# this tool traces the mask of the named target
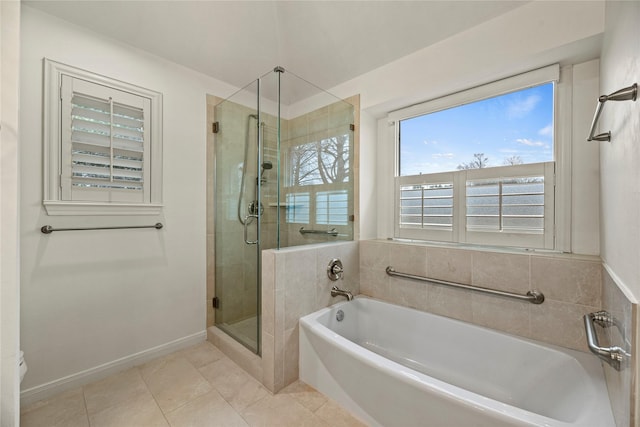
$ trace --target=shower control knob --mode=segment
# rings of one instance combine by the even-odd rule
[[[330,280],[335,281],[342,278],[344,272],[342,262],[338,259],[332,259],[329,264],[327,268],[327,274]]]

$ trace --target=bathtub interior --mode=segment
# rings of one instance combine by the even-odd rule
[[[327,309],[317,317],[317,322],[342,337],[380,356],[435,379],[476,394],[482,399],[487,398],[546,417],[571,424],[583,415],[583,407],[602,398],[602,393],[593,385],[602,374],[599,364],[594,364],[590,355],[571,350],[549,346],[463,322],[415,310],[401,308],[367,298],[359,297],[349,304],[342,303]],[[345,314],[342,321],[335,320],[339,309]],[[418,330],[416,324],[425,325]]]

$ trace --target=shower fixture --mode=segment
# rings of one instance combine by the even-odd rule
[[[237,216],[240,223],[246,227],[264,212],[264,206],[258,200],[258,178],[261,184],[267,183],[263,177],[264,171],[273,167],[271,161],[266,161],[261,164],[261,171],[259,177],[256,177],[256,186],[253,200],[248,203],[247,208],[248,215],[242,215],[242,203],[245,193],[245,186],[247,170],[247,166],[249,161],[249,141],[251,120],[258,120],[259,116],[255,114],[248,114],[247,121],[244,145],[244,156],[241,170],[242,172],[237,207]],[[259,131],[257,142],[259,148],[261,137],[260,133],[263,129],[264,123],[256,123]]]
[[[267,181],[265,177],[264,179],[264,174],[266,170],[270,170],[274,167],[271,161],[264,161],[261,166],[260,181],[261,184],[265,184]],[[257,186],[257,182],[258,178],[256,178],[256,184]]]

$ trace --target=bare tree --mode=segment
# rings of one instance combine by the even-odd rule
[[[346,182],[349,178],[349,135],[340,135],[314,142],[302,144],[292,147],[289,151],[289,159],[291,167],[291,181],[292,185],[305,185],[322,184]]]
[[[506,157],[502,163],[506,166],[519,165],[523,164],[523,161],[521,157],[517,155],[513,155],[513,156]]]
[[[482,153],[476,153],[473,155],[475,159],[467,163],[462,163],[457,166],[457,170],[462,170],[477,169],[484,168],[488,166],[488,158]]]

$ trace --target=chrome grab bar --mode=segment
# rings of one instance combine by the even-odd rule
[[[141,229],[154,228],[159,230],[163,228],[163,223],[157,223],[153,225],[143,226],[121,226],[99,227],[73,228],[54,228],[50,225],[41,226],[40,231],[44,234],[50,234],[56,231],[74,231],[97,230],[103,230],[126,229]]]
[[[243,235],[245,244],[252,245],[257,244],[259,243],[259,239],[253,240],[248,240],[248,226],[252,223],[254,219],[258,219],[259,217],[258,215],[248,214],[250,215],[245,216],[243,226],[244,226]]]
[[[594,135],[596,126],[602,111],[605,101],[624,101],[629,100],[636,101],[637,97],[637,82],[632,85],[619,90],[609,95],[601,95],[598,99],[598,103],[592,123],[587,141],[611,141],[611,133],[610,131],[596,135]]]
[[[604,328],[616,325],[622,332],[623,330],[612,316],[607,311],[599,311],[583,315],[584,322],[588,347],[590,351],[606,362],[618,371],[622,370],[626,365],[631,356],[629,352],[619,346],[607,347],[600,347],[593,324],[597,323]]]
[[[301,234],[321,234],[325,235],[338,236],[338,232],[335,227],[330,230],[305,230],[302,226],[299,230],[300,235]]]
[[[458,283],[445,281],[441,280],[409,274],[396,272],[392,266],[388,266],[386,269],[386,273],[391,276],[396,276],[430,283],[464,289],[474,291],[505,297],[527,301],[536,304],[542,304],[544,301],[544,295],[540,292],[535,290],[529,291],[524,295],[503,291]]]

